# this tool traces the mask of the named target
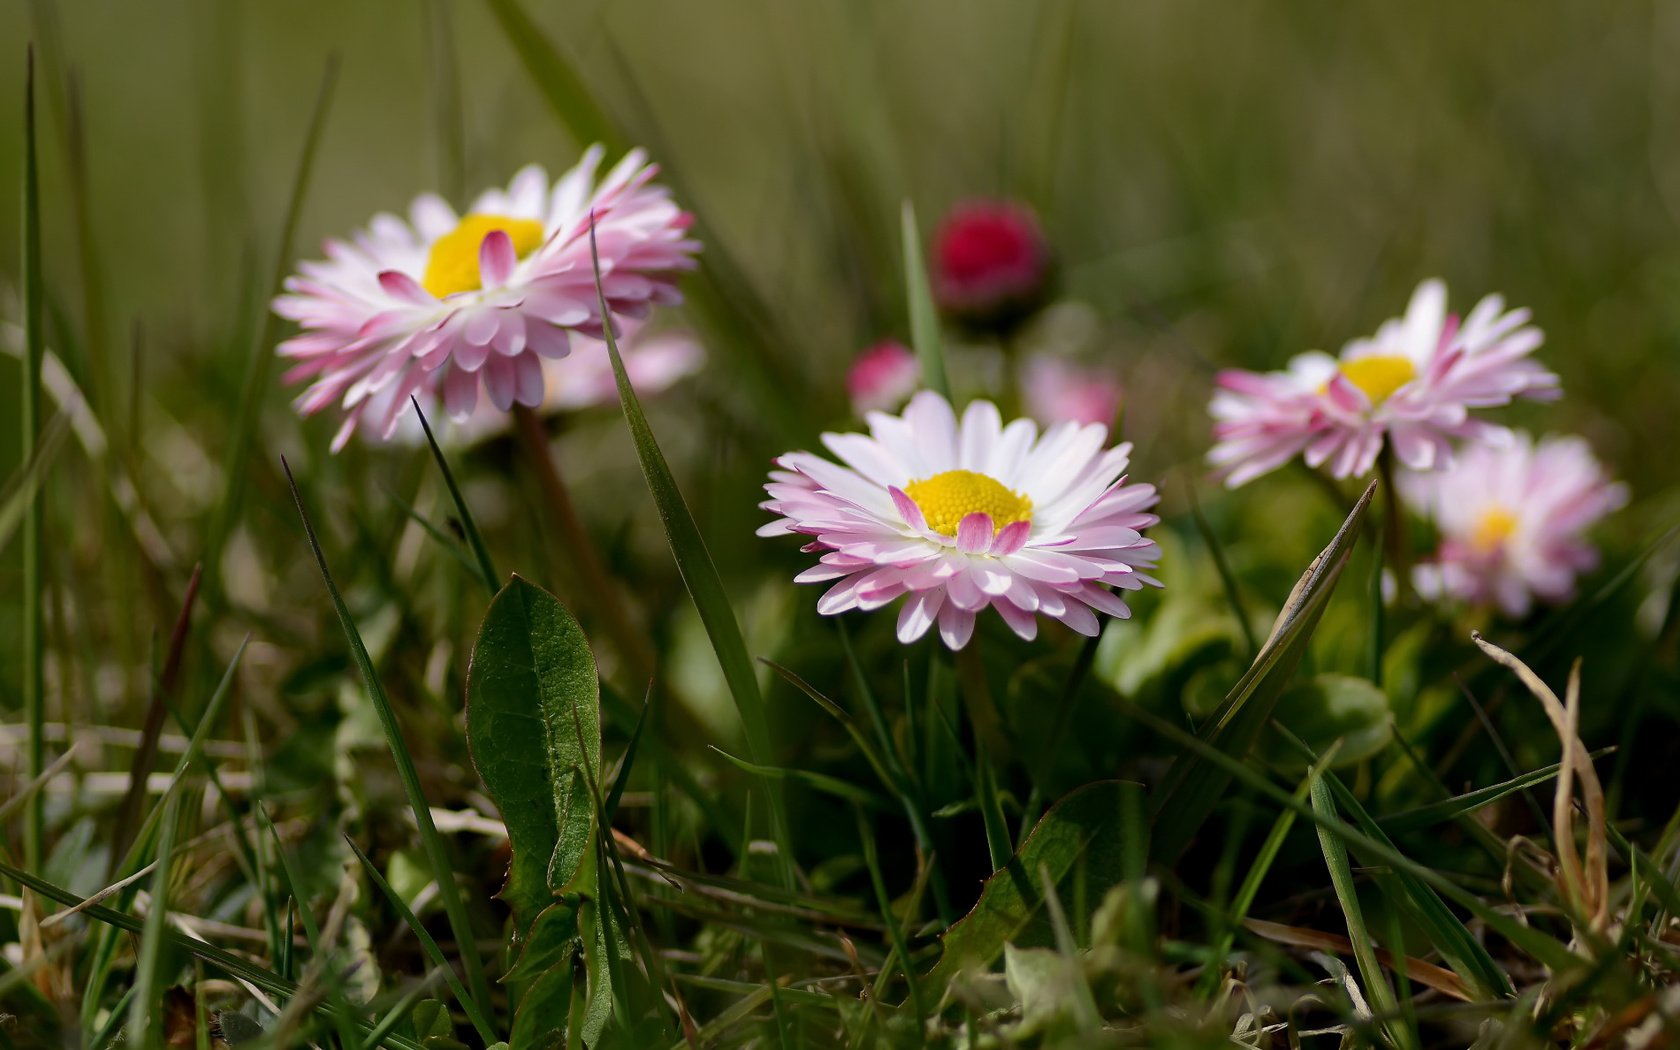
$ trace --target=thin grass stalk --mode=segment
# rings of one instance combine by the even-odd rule
[[[334,581],[289,465],[282,457],[282,465],[313,554],[383,730],[417,825],[432,875],[436,881],[472,995],[481,1004],[491,1002],[490,991],[467,912],[442,838],[437,830],[415,766],[395,714],[352,617]]]
[[[42,270],[36,120],[34,49],[26,51],[21,210],[23,315],[25,350],[21,413],[22,459],[26,464],[34,459],[40,430],[42,377],[44,353]],[[22,530],[22,646],[24,662],[22,706],[28,731],[26,774],[30,780],[38,778],[45,768],[44,727],[45,722],[43,565],[41,543],[44,532],[44,476],[30,493]],[[45,813],[43,796],[37,792],[29,802],[24,824],[23,858],[26,868],[39,870],[44,855]]]

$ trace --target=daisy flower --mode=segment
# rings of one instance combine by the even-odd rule
[[[1140,533],[1160,520],[1148,511],[1158,500],[1154,486],[1124,483],[1131,445],[1107,448],[1105,426],[1062,423],[1041,434],[1033,421],[1020,418],[1005,426],[991,401],[971,401],[959,422],[949,402],[934,392],[917,392],[901,416],[872,411],[867,417],[870,433],[825,434],[822,441],[841,463],[802,451],[780,456],[766,486],[770,499],[760,506],[780,517],[758,534],[809,536],[806,552],[821,553],[819,564],[797,575],[797,582],[835,582],[816,604],[822,615],[882,607],[902,597],[897,637],[908,645],[937,624],[944,643],[954,651],[968,644],[978,615],[990,607],[1023,639],[1035,638],[1039,613],[1061,621],[1082,635],[1098,634],[1098,612],[1128,618],[1129,607],[1110,587],[1128,591],[1161,584],[1141,570],[1155,566],[1160,549]]]
[[[1447,470],[1402,475],[1397,486],[1408,505],[1433,520],[1442,538],[1435,559],[1414,569],[1417,591],[1432,598],[1449,597],[1472,603],[1493,603],[1513,618],[1527,614],[1535,598],[1552,603],[1572,597],[1576,576],[1597,566],[1597,554],[1584,535],[1594,523],[1628,502],[1628,487],[1610,480],[1585,441],[1577,437],[1544,437],[1536,444],[1525,434],[1518,434],[1507,447],[1471,446]]]
[[[920,383],[920,366],[913,353],[900,342],[889,339],[875,344],[858,356],[848,370],[846,380],[847,390],[854,410],[861,415],[872,410],[892,410],[902,406]]]
[[[298,361],[285,376],[287,382],[311,381],[294,405],[305,416],[337,403],[345,415],[332,447],[339,450],[359,426],[385,438],[394,431],[411,394],[436,392],[453,419],[466,419],[483,393],[498,411],[542,404],[548,386],[542,362],[566,356],[573,331],[598,336],[616,317],[642,317],[651,304],[680,302],[674,272],[692,267],[699,245],[686,235],[691,218],[672,203],[640,151],[632,151],[597,184],[602,149],[593,146],[573,169],[551,184],[542,167],[524,167],[505,189],[487,190],[460,216],[437,195],[421,195],[410,208],[408,220],[382,213],[349,241],[328,239],[325,261],[301,263],[272,308],[303,330],[278,348],[279,355]],[[592,214],[609,317],[601,317],[596,298],[589,237]]]
[[[1404,318],[1386,321],[1372,338],[1350,341],[1337,357],[1316,351],[1295,356],[1285,372],[1221,371],[1211,406],[1216,444],[1207,457],[1232,488],[1272,470],[1300,454],[1311,467],[1328,464],[1333,477],[1344,478],[1369,473],[1386,441],[1402,464],[1416,470],[1430,470],[1450,460],[1452,438],[1499,444],[1510,439],[1510,431],[1471,416],[1471,410],[1504,405],[1519,397],[1543,400],[1558,397],[1558,378],[1528,357],[1543,342],[1526,309],[1506,311],[1501,296],[1487,295],[1462,320],[1446,311],[1446,289],[1439,280],[1427,280],[1418,286]]]

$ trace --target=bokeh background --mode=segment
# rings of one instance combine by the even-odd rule
[[[698,221],[708,264],[737,324],[700,324],[712,363],[691,385],[655,405],[655,421],[731,587],[756,652],[820,660],[811,593],[789,585],[799,554],[750,537],[768,457],[849,421],[842,379],[854,354],[878,338],[907,335],[899,235],[900,202],[913,202],[925,234],[950,205],[973,195],[1020,197],[1037,209],[1057,254],[1062,296],[1079,304],[1076,351],[1121,375],[1139,479],[1162,479],[1170,517],[1199,489],[1239,571],[1274,608],[1341,512],[1312,484],[1288,472],[1227,496],[1205,480],[1206,397],[1218,366],[1277,367],[1300,349],[1334,349],[1400,312],[1420,278],[1445,277],[1461,310],[1489,291],[1532,309],[1567,396],[1560,406],[1512,408],[1503,420],[1586,435],[1636,498],[1603,532],[1618,568],[1675,520],[1674,454],[1680,435],[1680,6],[1097,3],[620,0],[528,6],[629,140],[647,146]],[[232,475],[243,485],[212,578],[192,673],[209,682],[247,631],[249,698],[278,743],[301,753],[274,766],[306,783],[314,746],[357,718],[338,637],[278,469],[288,455],[323,517],[340,573],[401,694],[428,701],[440,734],[454,716],[478,596],[413,527],[391,493],[444,517],[430,462],[414,449],[325,451],[336,420],[298,420],[272,375],[252,421],[237,409],[248,362],[270,350],[260,335],[299,151],[328,61],[339,70],[296,237],[298,255],[434,188],[459,202],[532,160],[559,172],[581,152],[532,82],[489,8],[478,2],[155,0],[141,5],[0,2],[0,200],[17,201],[24,42],[38,46],[49,343],[89,393],[112,450],[96,467],[75,447],[48,484],[54,694],[70,722],[133,724],[155,638],[171,623],[187,573],[214,538]],[[653,630],[719,736],[734,719],[663,543],[615,411],[567,422],[561,442],[588,519],[653,617]],[[457,463],[502,564],[547,582],[557,570],[539,499],[511,448],[491,443]],[[18,208],[0,207],[0,345],[15,342]],[[0,636],[17,637],[19,559],[0,560]],[[142,538],[113,486],[129,476],[157,536]],[[15,709],[18,652],[0,646],[0,709]],[[1328,632],[1321,667],[1363,643],[1356,626]],[[17,371],[0,361],[0,420],[16,419]],[[1609,700],[1587,715],[1603,740],[1624,734]],[[18,427],[0,425],[0,474],[18,463]],[[255,437],[243,462],[226,461],[233,434],[249,422]],[[1598,626],[1626,638],[1631,606]],[[1181,520],[1168,556],[1194,556]],[[1205,565],[1178,578],[1218,593]]]

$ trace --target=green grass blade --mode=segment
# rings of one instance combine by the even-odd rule
[[[333,579],[324,554],[288,464],[282,458],[282,464],[311,549],[385,735],[418,828],[422,843],[454,936],[473,998],[481,1004],[491,1002],[490,992],[467,913],[444,842],[436,828],[415,767],[394,712],[353,619]]]
[[[186,953],[209,964],[230,977],[247,982],[268,994],[289,999],[298,993],[298,985],[231,952],[166,927],[160,937],[173,948]],[[83,897],[0,860],[0,874],[44,897],[69,907],[74,907],[89,918],[127,933],[144,935],[145,921],[133,915],[98,905],[87,905]],[[398,1050],[426,1050],[416,1042],[396,1035],[388,1035],[383,1044]],[[312,1008],[319,1016],[334,1019],[334,1008],[329,1004],[318,1004]],[[369,1028],[365,1021],[355,1020],[363,1031]]]
[[[1260,651],[1260,645],[1242,599],[1239,586],[1225,553],[1224,547],[1202,510],[1193,485],[1186,485],[1184,490],[1188,496],[1193,521],[1213,560],[1232,614],[1237,622],[1248,648],[1249,660],[1255,659]]]
[[[940,394],[947,399],[951,398],[940,332],[938,315],[934,305],[929,278],[923,256],[918,226],[912,204],[907,199],[902,206],[901,220],[906,288],[912,344],[921,366],[923,386]]]
[[[31,47],[26,58],[22,159],[22,188],[21,199],[23,324],[25,349],[20,418],[22,459],[26,464],[36,460],[42,409],[42,372],[44,356],[43,290],[35,96],[34,53]],[[42,539],[44,534],[44,499],[38,483],[29,494],[22,535],[22,612],[21,645],[23,660],[22,705],[28,735],[25,776],[34,780],[45,768],[44,731],[45,659]],[[43,795],[37,794],[29,802],[23,830],[23,856],[27,868],[38,869],[44,857],[45,813]]]
[[[1359,499],[1333,538],[1302,575],[1253,664],[1237,683],[1199,737],[1225,756],[1239,759],[1246,755],[1269,719],[1277,701],[1291,679],[1357,541],[1376,486],[1373,482]],[[1156,792],[1154,841],[1159,862],[1172,863],[1189,844],[1212,811],[1231,779],[1222,763],[1209,763],[1199,751],[1182,753],[1169,770],[1163,788]]]
[[[167,921],[168,897],[179,811],[180,794],[173,794],[165,804],[156,857],[156,867],[151,884],[151,903],[144,922],[136,958],[135,993],[130,1003],[127,1027],[127,1043],[135,1050],[145,1050],[160,1034],[161,1015],[154,1012],[161,992],[159,968]]]
[[[1199,737],[1125,699],[1116,697],[1110,701],[1120,710],[1173,743],[1223,771],[1231,779],[1314,822],[1315,826],[1328,828],[1344,842],[1375,859],[1414,876],[1467,909],[1483,923],[1523,951],[1559,973],[1576,972],[1585,962],[1565,945],[1536,928],[1510,918],[1438,872],[1403,855],[1390,846],[1371,837],[1336,818],[1327,817],[1285,792],[1241,759],[1230,756]]]
[[[516,0],[487,0],[487,6],[501,28],[507,41],[555,114],[580,147],[600,142],[612,153],[622,153],[629,145],[599,106],[572,63],[565,58]]]
[[[891,899],[886,889],[879,862],[873,828],[860,808],[856,815],[863,855],[881,914],[886,925],[908,986],[910,1001],[918,1022],[918,1031],[926,1031],[927,1014],[915,968],[901,924],[893,908]]]
[[[1007,865],[1013,853],[1013,845],[999,801],[995,775],[989,755],[978,742],[975,763],[975,784],[976,802],[982,817],[992,871],[999,871]]]
[[[771,781],[791,781],[802,783],[815,790],[877,810],[887,808],[885,800],[864,788],[847,781],[825,774],[809,770],[771,766],[751,762],[732,755],[714,745],[709,745],[710,750],[742,770]]]
[[[386,495],[393,500],[410,520],[416,524],[447,553],[464,567],[474,578],[486,584],[494,596],[495,591],[494,578],[484,577],[484,567],[478,562],[441,528],[431,522],[411,503],[395,492],[386,487]]]
[[[480,1037],[487,1046],[497,1040],[494,1026],[473,997],[469,995],[439,946],[415,914],[356,843],[346,836],[346,842],[359,860],[370,879],[386,898],[416,937],[429,961],[442,972],[445,980]]]
[[[721,579],[704,540],[656,440],[628,376],[610,323],[606,325],[605,336],[622,408],[642,470],[680,574],[698,612],[731,693],[744,728],[751,761],[764,765],[773,754],[765,705],[740,627]],[[782,869],[791,878],[793,855],[784,804],[778,792],[769,792],[773,835],[779,850]],[[599,308],[603,317],[611,318],[601,287],[599,261],[592,228],[591,249]]]
[[[1514,793],[1546,782],[1556,777],[1561,767],[1555,763],[1500,783],[1380,818],[1378,822],[1387,834],[1398,835],[1424,830],[1471,814]],[[1595,759],[1609,753],[1613,749],[1605,748],[1592,753],[1590,757]]]
[[[232,438],[228,444],[223,474],[228,480],[207,541],[204,563],[207,567],[210,597],[217,598],[220,593],[219,571],[222,549],[232,531],[240,511],[249,469],[250,452],[261,417],[260,406],[269,385],[281,320],[263,301],[246,364]],[[335,55],[326,64],[295,172],[267,291],[269,298],[279,294],[293,263],[293,244],[338,74],[338,62]]]
[[[69,430],[69,414],[60,410],[40,433],[39,440],[24,465],[11,477],[0,491],[0,550],[8,545],[12,535],[32,517],[36,504],[36,497],[48,470],[64,443],[64,438]]]
[[[417,399],[411,396],[411,403],[419,419],[430,449],[456,510],[458,519],[477,564],[479,573],[484,580],[493,599],[499,590],[499,576],[468,506],[456,482],[445,456],[437,442],[427,419]]]
[[[1392,1016],[1398,1012],[1398,1000],[1377,958],[1374,944],[1367,929],[1349,865],[1346,847],[1342,840],[1321,824],[1317,834],[1337,899],[1343,912],[1354,954],[1367,992],[1377,1013],[1386,1019],[1381,1025],[1395,1047],[1405,1050],[1416,1045],[1413,1032],[1395,1021]],[[1314,811],[1331,821],[1338,818],[1332,792],[1324,777],[1320,776],[1311,783],[1310,796]]]
[[[656,695],[650,687],[638,716],[617,773],[602,806],[603,826],[610,827],[616,814],[624,792],[627,787],[645,727]]]

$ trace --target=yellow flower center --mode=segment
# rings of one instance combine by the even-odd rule
[[[1482,512],[1475,522],[1471,536],[1471,544],[1479,552],[1485,554],[1497,551],[1514,533],[1518,523],[1517,517],[1510,511],[1503,507],[1495,506]]]
[[[1346,379],[1365,394],[1373,406],[1380,405],[1397,390],[1416,377],[1416,370],[1411,360],[1404,355],[1373,355],[1344,362],[1340,366],[1340,372]]]
[[[493,215],[469,214],[462,219],[456,228],[436,240],[431,249],[421,284],[429,292],[440,299],[456,293],[479,290],[482,286],[480,267],[480,251],[482,242],[490,233],[499,231],[507,234],[517,257],[524,258],[542,244],[544,225],[536,220]]]
[[[1026,495],[1012,491],[989,475],[958,468],[907,484],[904,490],[921,511],[929,528],[943,535],[955,536],[961,521],[970,514],[985,513],[992,519],[994,535],[1007,525],[1031,519],[1032,501]]]

